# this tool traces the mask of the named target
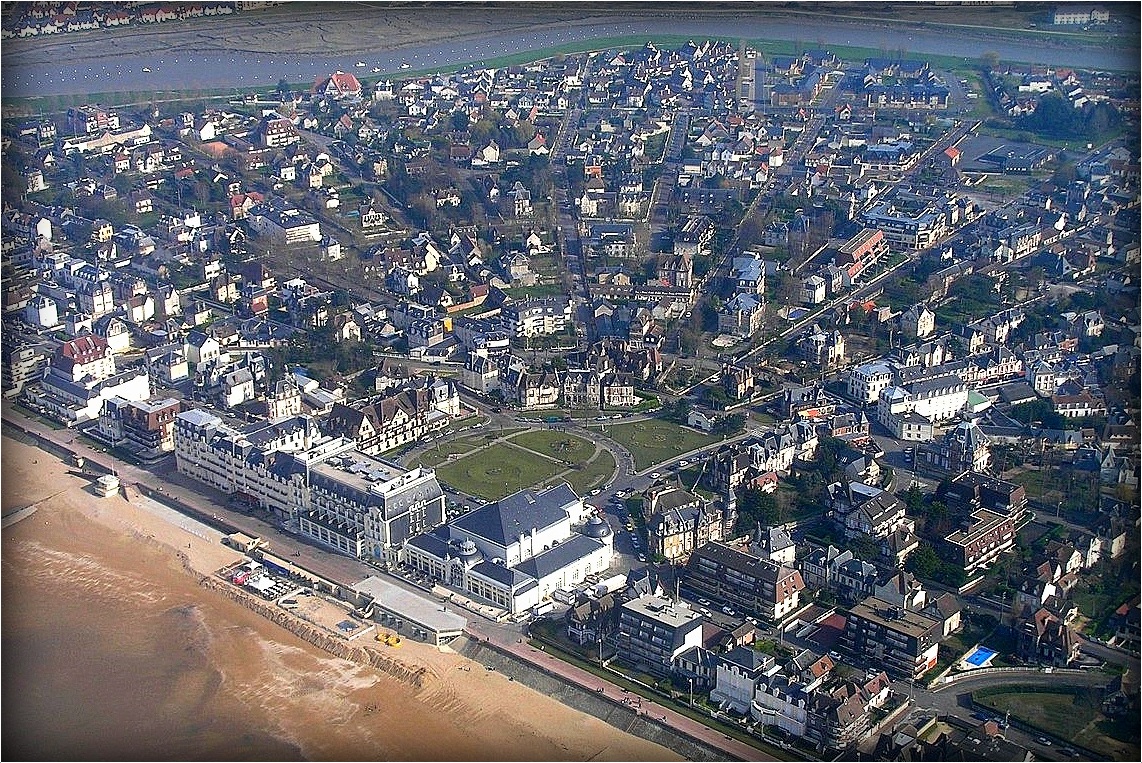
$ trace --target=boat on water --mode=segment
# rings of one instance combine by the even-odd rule
[[[411,66],[408,62],[402,62],[399,67],[402,70],[406,70],[412,67]]]
[[[381,71],[380,67],[373,67],[371,71],[373,72],[371,73],[377,73],[381,72]]]
[[[142,70],[143,73],[150,73],[152,70],[148,67],[143,67]]]
[[[359,61],[356,63],[356,67],[360,68],[364,68],[367,64],[363,61]]]

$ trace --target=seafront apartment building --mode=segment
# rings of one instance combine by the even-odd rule
[[[409,470],[358,451],[350,438],[322,436],[315,420],[303,414],[236,427],[225,422],[219,416],[197,409],[179,413],[174,425],[174,448],[178,470],[231,496],[237,496],[271,511],[284,523],[296,528],[299,533],[355,557],[396,558],[395,550],[409,538],[444,521],[444,498],[433,469],[421,468]]]

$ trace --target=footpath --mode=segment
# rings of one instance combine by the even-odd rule
[[[621,706],[629,706],[641,717],[704,745],[711,747],[732,759],[741,760],[779,760],[757,748],[737,740],[653,700],[635,695],[593,674],[530,645],[526,640],[509,638],[502,630],[488,626],[480,620],[472,620],[465,629],[470,638],[535,667],[566,682],[580,687]]]

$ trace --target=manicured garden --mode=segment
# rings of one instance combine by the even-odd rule
[[[552,430],[530,430],[509,438],[512,443],[536,452],[559,460],[569,465],[582,463],[591,458],[595,449],[593,444],[580,438],[562,431]]]
[[[439,480],[460,491],[489,501],[497,500],[521,489],[536,487],[559,478],[566,479],[580,496],[603,484],[615,474],[616,465],[613,456],[607,451],[580,437],[556,430],[526,430],[510,436],[504,441],[487,445],[488,441],[500,438],[498,433],[486,433],[440,443],[414,460],[415,465],[435,466]]]
[[[580,465],[574,465],[571,472],[564,475],[567,480],[574,490],[581,496],[587,495],[592,489],[600,487],[615,474],[616,466],[614,458],[608,450],[600,448],[593,459]]]
[[[603,433],[621,444],[630,451],[634,459],[636,469],[640,471],[695,449],[706,446],[716,441],[714,438],[676,424],[655,419],[649,419],[641,421],[602,426]]]
[[[497,443],[489,447],[435,467],[437,476],[443,482],[462,492],[490,501],[494,501],[525,488],[532,487],[553,477],[564,469],[560,463],[525,449],[504,443]]]

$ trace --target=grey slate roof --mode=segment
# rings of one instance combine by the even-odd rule
[[[473,572],[509,587],[515,587],[529,582],[533,585],[537,585],[535,580],[516,570],[490,561],[485,561],[477,564],[472,568]],[[527,589],[518,589],[522,591]]]
[[[551,548],[516,565],[515,570],[538,580],[554,573],[581,558],[602,548],[604,544],[597,540],[576,533],[570,539]]]
[[[565,519],[568,513],[565,507],[580,500],[567,483],[563,483],[537,493],[530,490],[524,490],[470,512],[453,521],[454,526],[502,546],[507,546],[521,534],[528,534],[533,530],[548,527]]]

